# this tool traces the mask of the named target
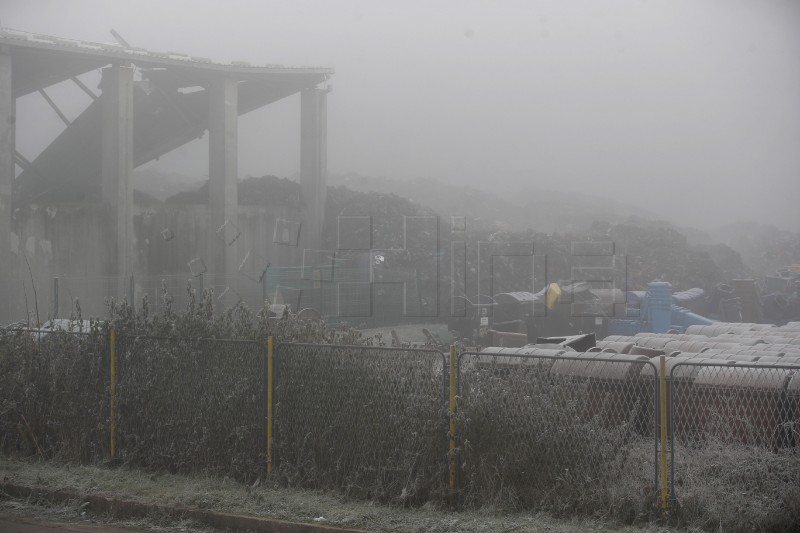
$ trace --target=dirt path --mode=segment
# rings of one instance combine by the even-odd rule
[[[68,532],[91,533],[95,532],[114,533],[138,533],[151,532],[152,530],[140,529],[95,523],[85,520],[78,522],[53,521],[33,516],[0,513],[0,532],[11,533],[33,533]]]

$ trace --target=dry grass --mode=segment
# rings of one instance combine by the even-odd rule
[[[280,374],[275,393],[275,445],[276,471],[287,486],[324,489],[338,489],[349,495],[379,502],[406,505],[438,504],[446,499],[446,415],[444,411],[442,371],[444,358],[438,353],[403,349],[391,351],[374,348],[359,349],[346,347],[278,346]]]
[[[545,531],[555,533],[580,531],[653,533],[665,530],[657,525],[621,526],[600,520],[582,519],[556,519],[545,513],[495,513],[483,511],[469,511],[454,513],[437,511],[428,507],[406,509],[347,499],[339,494],[279,488],[272,484],[262,483],[256,487],[238,483],[229,478],[200,478],[168,474],[151,474],[125,468],[113,469],[91,466],[80,466],[17,460],[0,457],[0,477],[12,483],[56,489],[72,489],[89,494],[98,494],[147,503],[205,508],[220,511],[304,522],[316,521],[327,525],[393,533],[446,532],[480,533]],[[61,508],[64,513],[77,512],[77,502],[75,508]]]
[[[654,443],[653,427],[640,427],[643,409],[652,409],[652,389],[632,386],[624,398],[599,383],[554,378],[547,372],[548,360],[540,360],[541,365],[503,359],[498,363],[476,365],[462,373],[459,410],[457,421],[461,443],[459,458],[464,503],[470,507],[491,506],[503,510],[532,509],[543,510],[559,516],[568,516],[576,513],[612,519],[625,523],[644,523],[657,518]]]
[[[674,519],[675,523],[712,531],[766,531],[791,533],[800,530],[800,455],[797,450],[790,449],[773,452],[757,447],[710,441],[701,448],[678,447],[675,452],[675,490],[677,499]]]

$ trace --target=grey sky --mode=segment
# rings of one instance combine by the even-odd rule
[[[329,101],[329,170],[402,178],[425,176],[477,186],[514,190],[532,186],[591,192],[647,204],[682,225],[717,226],[737,219],[758,220],[800,232],[800,5],[796,0],[623,0],[465,2],[287,1],[90,1],[0,0],[0,24],[17,29],[89,40],[111,41],[108,29],[115,28],[132,44],[159,51],[177,51],[225,60],[335,67]],[[293,98],[242,118],[240,130],[240,173],[290,175],[298,169],[298,101]],[[44,112],[33,102],[20,103],[20,149],[35,152],[41,129],[61,127],[54,115],[36,120],[36,131],[21,122]],[[206,171],[203,141],[163,158],[157,165],[202,176]]]

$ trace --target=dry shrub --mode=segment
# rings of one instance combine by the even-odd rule
[[[462,498],[465,505],[471,507],[489,507],[502,510],[543,510],[559,515],[578,513],[608,517],[629,522],[651,518],[655,502],[654,434],[651,424],[642,423],[642,409],[652,409],[652,387],[633,385],[622,395],[610,385],[550,376],[548,370],[549,360],[539,360],[537,364],[475,365],[462,371],[457,423],[459,436]]]
[[[265,428],[262,365],[264,348],[262,344],[251,341],[238,342],[197,339],[155,339],[148,337],[123,337],[118,344],[117,357],[118,387],[118,429],[119,457],[124,463],[176,472],[227,475],[250,482],[262,473]]]
[[[275,413],[275,449],[278,471],[283,481],[290,486],[318,488],[337,488],[352,496],[405,505],[419,504],[440,498],[446,487],[447,422],[444,410],[443,361],[442,354],[422,351],[370,348],[282,345],[277,348],[279,363]]]
[[[4,331],[0,333],[0,452],[7,454],[26,456],[37,456],[42,459],[56,458],[78,462],[88,462],[106,457],[108,443],[106,385],[106,336],[100,324],[94,322],[89,333],[79,334],[60,332],[36,334],[26,331]]]
[[[118,459],[131,465],[177,472],[199,472],[230,475],[245,480],[263,475],[265,438],[263,364],[267,336],[273,336],[277,342],[366,343],[357,331],[346,328],[328,328],[323,322],[302,320],[288,312],[277,318],[262,310],[254,314],[245,305],[215,313],[211,290],[197,300],[190,286],[187,308],[179,311],[173,309],[171,296],[164,290],[164,312],[152,315],[146,297],[137,310],[126,303],[109,302],[109,320],[93,320],[88,332],[59,331],[43,334],[19,330],[0,330],[0,451],[8,454],[87,463],[110,459],[109,372],[109,332],[112,327],[117,333],[117,429]],[[81,323],[80,308],[76,306],[75,323]],[[213,339],[239,339],[234,342]]]

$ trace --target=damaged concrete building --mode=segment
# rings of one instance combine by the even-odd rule
[[[159,53],[132,47],[119,37],[117,44],[87,42],[0,29],[0,260],[4,321],[22,319],[38,302],[40,321],[58,310],[49,297],[52,279],[73,280],[71,292],[62,292],[61,316],[69,315],[70,300],[79,297],[85,312],[100,315],[106,298],[139,297],[150,290],[143,281],[169,275],[186,280],[204,273],[205,284],[220,293],[261,295],[258,280],[268,264],[299,264],[303,249],[317,248],[323,223],[326,189],[326,104],[331,68],[300,68],[275,65],[253,66],[243,62],[221,63],[177,53]],[[240,206],[237,198],[238,116],[300,93],[300,197],[294,205]],[[133,170],[209,132],[208,201],[197,205],[148,204],[134,191]],[[67,126],[36,158],[26,159],[15,147],[16,100],[39,92]],[[47,88],[63,82],[74,83],[89,95],[92,103],[74,120],[69,120],[48,95]],[[88,88],[79,76],[100,71],[99,91]]]

